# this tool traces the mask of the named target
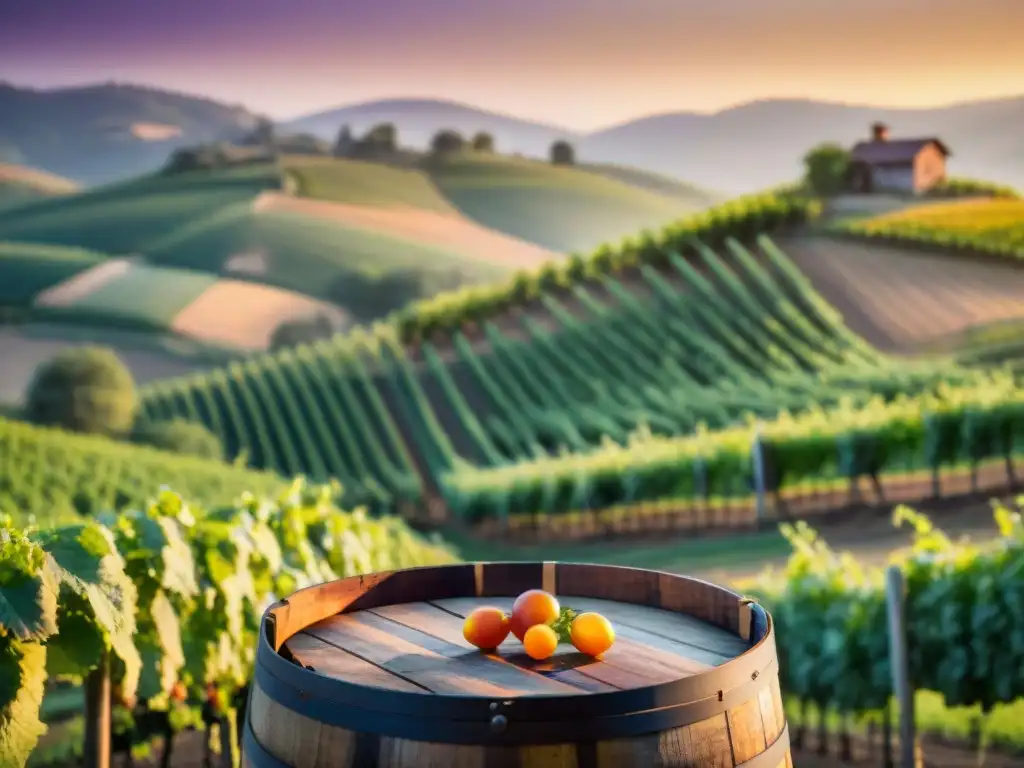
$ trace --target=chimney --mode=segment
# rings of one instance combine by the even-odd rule
[[[872,140],[875,142],[884,142],[888,140],[889,136],[889,127],[883,123],[877,122],[872,124],[871,128],[872,132]]]

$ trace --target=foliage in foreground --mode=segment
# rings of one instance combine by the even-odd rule
[[[949,707],[980,706],[984,714],[1000,703],[1009,703],[1024,697],[1024,527],[1020,512],[996,503],[994,516],[1001,536],[983,546],[966,540],[954,541],[933,526],[927,518],[902,505],[893,512],[895,525],[910,524],[915,532],[913,546],[894,554],[891,561],[902,569],[906,584],[906,611],[911,683],[915,689],[937,691]],[[849,553],[835,553],[804,523],[782,528],[795,550],[783,574],[762,576],[756,594],[776,619],[782,685],[787,693],[823,709],[852,714],[883,711],[892,695],[887,625],[885,567],[865,566]]]
[[[139,704],[152,711],[201,705],[212,700],[229,710],[232,693],[246,684],[251,674],[260,617],[270,603],[303,587],[350,575],[454,561],[455,555],[438,541],[425,542],[397,518],[369,519],[362,512],[344,513],[332,504],[338,488],[309,488],[300,478],[274,502],[246,494],[233,506],[201,510],[166,488],[145,508],[116,514],[107,512],[88,522],[45,530],[16,529],[8,518],[0,520],[0,722],[0,768],[22,767],[45,728],[38,716],[44,684],[48,679],[79,681],[98,667],[106,655],[112,660],[112,675],[124,705]]]

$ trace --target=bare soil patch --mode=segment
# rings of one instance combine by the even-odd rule
[[[561,256],[558,254],[527,242],[486,228],[460,216],[409,207],[386,208],[346,204],[302,198],[265,191],[254,200],[253,210],[257,212],[269,211],[333,220],[345,226],[382,232],[392,236],[446,248],[469,259],[505,266],[514,269],[535,267]]]
[[[780,246],[812,281],[823,297],[838,309],[851,329],[879,348],[890,352],[913,353],[928,342],[962,333],[971,327],[1024,318],[1024,272],[1010,264],[981,263],[952,255],[940,256],[880,245],[817,237],[806,237],[780,242]]]
[[[190,338],[252,350],[266,349],[275,329],[285,321],[312,318],[321,314],[326,316],[339,331],[350,323],[349,316],[338,307],[294,292],[253,283],[228,279],[220,281],[207,290],[180,313],[171,324],[171,329]]]

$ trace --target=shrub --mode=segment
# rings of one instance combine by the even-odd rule
[[[201,424],[181,419],[152,423],[137,432],[134,437],[135,442],[178,453],[202,458],[219,460],[223,459],[223,447],[219,438]]]
[[[448,154],[457,152],[463,149],[465,145],[465,141],[462,135],[456,131],[447,129],[436,132],[431,142],[431,149],[434,154]]]
[[[118,435],[126,433],[132,428],[137,402],[135,384],[132,375],[112,350],[98,347],[81,347],[65,351],[38,367],[29,387],[25,415],[28,420],[41,425],[56,426],[79,432]]]
[[[473,136],[471,144],[473,150],[480,152],[485,152],[490,153],[495,151],[495,142],[494,138],[491,134],[484,132],[478,132]]]
[[[806,154],[803,159],[805,170],[804,182],[816,194],[823,196],[838,194],[845,186],[850,167],[851,158],[849,152],[844,148],[836,144],[827,143],[817,146]]]
[[[284,321],[276,327],[271,336],[269,343],[270,350],[295,346],[314,342],[318,340],[331,337],[335,333],[335,329],[329,317],[321,312],[313,317],[296,319]]]
[[[551,163],[557,165],[571,165],[575,163],[575,151],[571,144],[565,141],[556,141],[551,145],[550,154]]]

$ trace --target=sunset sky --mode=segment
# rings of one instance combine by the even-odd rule
[[[24,86],[50,87],[110,80],[147,84],[210,96],[283,118],[359,101],[391,97],[441,97],[580,129],[596,128],[649,113],[682,110],[710,111],[750,99],[789,96],[900,106],[920,106],[1024,93],[1024,0],[516,0],[172,0],[32,0],[7,7],[0,29],[0,79]]]

